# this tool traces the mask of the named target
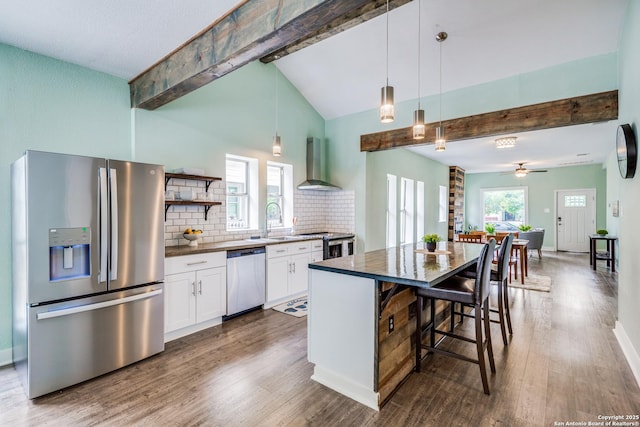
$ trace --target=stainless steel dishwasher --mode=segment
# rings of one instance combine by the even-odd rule
[[[253,248],[227,251],[227,314],[223,319],[233,317],[244,312],[260,306],[264,304],[266,296],[265,257],[265,247],[257,247]]]

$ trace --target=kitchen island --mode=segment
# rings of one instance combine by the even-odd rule
[[[426,254],[422,244],[409,244],[310,264],[309,281],[308,360],[315,365],[312,379],[374,409],[378,410],[416,365],[412,347],[415,330],[415,287],[430,287],[474,264],[478,258],[483,245],[453,242],[440,242],[436,253]],[[436,308],[441,317],[446,311],[444,305]]]

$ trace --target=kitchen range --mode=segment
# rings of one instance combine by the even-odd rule
[[[163,284],[164,274],[164,213],[163,208],[164,166],[33,151],[28,152],[12,164],[13,313],[13,358],[28,397],[34,398],[109,372],[164,350],[163,330],[164,314]]]
[[[301,236],[311,237],[315,237],[323,239],[323,260],[343,257],[355,254],[354,253],[355,235],[351,233],[327,232],[316,232],[312,233],[302,233]]]

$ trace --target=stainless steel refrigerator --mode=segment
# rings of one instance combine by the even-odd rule
[[[164,166],[33,151],[28,151],[12,164],[12,203],[13,359],[30,399],[86,380],[135,362],[164,350],[163,332],[164,328],[163,280],[164,272]]]

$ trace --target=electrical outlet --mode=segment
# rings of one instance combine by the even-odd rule
[[[389,333],[393,332],[394,328],[394,315],[390,315],[389,318]]]

